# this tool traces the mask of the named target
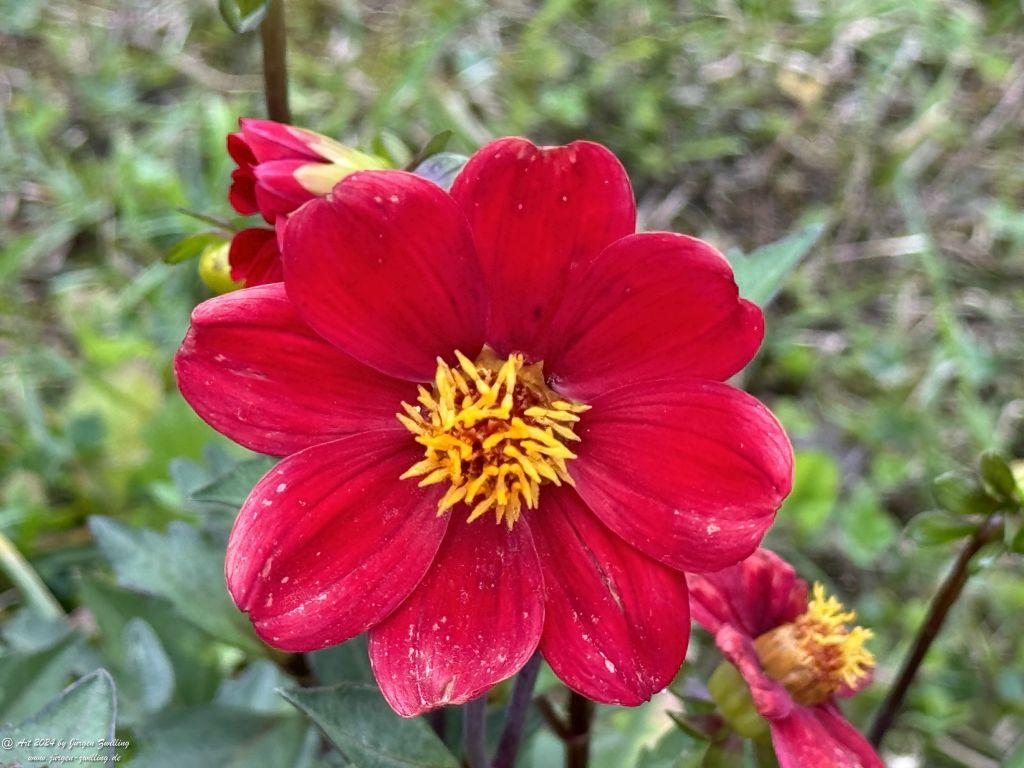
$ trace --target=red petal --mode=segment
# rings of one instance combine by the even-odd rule
[[[576,433],[582,438],[577,450],[579,458],[568,465],[582,498],[611,529],[645,553],[673,567],[688,571],[714,571],[733,564],[753,553],[792,485],[792,448],[781,426],[768,410],[754,398],[725,384],[693,378],[625,386],[591,400],[592,411],[584,414]]]
[[[283,460],[258,483],[238,515],[228,546],[226,572],[228,587],[238,607],[248,612],[258,634],[268,643],[286,651],[307,651],[339,643],[372,627],[389,615],[411,592],[432,562],[446,529],[448,519],[435,515],[439,492],[397,479],[421,454],[406,432],[364,432],[304,450]]]
[[[229,251],[229,263],[231,267],[231,278],[235,281],[243,281],[246,287],[250,287],[270,283],[281,282],[283,278],[283,267],[274,231],[266,228],[259,227],[241,230],[232,239]]]
[[[797,707],[789,717],[771,723],[772,738],[780,768],[884,768],[884,763],[866,740],[842,715],[834,704],[827,704],[812,709]]]
[[[807,609],[807,583],[797,577],[793,567],[771,551],[761,548],[739,564],[713,573],[687,576],[694,619],[709,632],[716,633],[723,624],[729,625],[751,638],[755,638],[776,627],[792,621]]]
[[[291,213],[307,201],[317,196],[301,186],[293,174],[297,168],[307,165],[309,161],[304,159],[294,160],[268,161],[257,166],[254,171],[256,180],[255,195],[261,212],[270,220],[276,220],[277,216]]]
[[[281,283],[228,293],[200,304],[193,312],[192,324],[176,356],[175,369],[181,394],[207,423],[241,445],[266,454],[284,455],[358,431],[400,428],[394,416],[402,400],[411,398],[410,384],[384,376],[331,347],[296,316]]]
[[[638,705],[668,685],[683,662],[689,637],[689,613],[684,576],[643,555],[607,529],[570,488],[548,487],[542,491],[542,509],[530,514],[530,523],[540,558],[547,593],[544,631],[539,648],[557,676],[573,689],[594,700],[609,704]]]
[[[309,325],[349,354],[393,376],[422,381],[433,379],[439,355],[450,359],[456,348],[473,358],[484,342],[485,303],[471,236],[463,215],[449,196],[431,182],[398,170],[354,173],[341,181],[328,198],[312,200],[290,217],[284,238],[285,280],[289,295]]]
[[[252,215],[259,211],[256,199],[255,180],[253,169],[256,159],[240,132],[227,135],[227,147],[229,154],[238,166],[231,174],[232,183],[229,189],[229,202],[236,211],[243,215]]]
[[[407,718],[445,704],[459,704],[477,697],[498,682],[516,673],[536,650],[544,621],[543,588],[538,560],[528,525],[522,520],[510,530],[485,518],[470,524],[456,517],[431,569],[407,601],[397,611],[370,633],[370,656],[376,680],[395,712]]]
[[[742,368],[757,351],[763,336],[763,316],[756,306],[739,298],[731,267],[717,251],[701,240],[669,233],[644,233],[623,238],[576,267],[552,333],[561,346],[545,359],[545,367],[560,383],[561,390],[582,401],[607,390],[636,381],[684,376],[724,380]]]
[[[749,687],[755,707],[760,714],[770,721],[786,717],[799,706],[783,686],[768,676],[763,670],[752,640],[734,629],[729,625],[724,625],[715,635],[716,644],[725,658],[737,668]]]
[[[469,218],[492,303],[488,341],[503,354],[512,350],[526,351],[536,359],[545,359],[552,337],[544,332],[553,317],[573,263],[593,258],[606,246],[635,229],[635,206],[631,187],[623,166],[611,152],[597,144],[579,141],[566,146],[539,148],[523,138],[504,138],[485,146],[472,157],[453,184],[451,192]]]
[[[245,140],[258,163],[286,159],[299,159],[318,160],[322,158],[308,146],[309,138],[304,130],[293,126],[269,120],[242,118],[239,122]]]

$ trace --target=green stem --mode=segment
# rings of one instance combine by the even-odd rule
[[[41,617],[48,619],[63,619],[65,615],[61,606],[32,567],[7,537],[0,533],[0,568],[20,591],[27,605]]]
[[[288,81],[286,57],[286,30],[283,0],[268,0],[266,15],[260,26],[263,55],[263,63],[264,85],[268,116],[272,120],[287,123],[291,123],[291,117],[288,100]]]

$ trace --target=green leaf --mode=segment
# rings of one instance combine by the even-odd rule
[[[966,515],[973,514],[988,514],[998,508],[998,502],[986,493],[975,479],[961,472],[951,471],[943,474],[936,478],[933,485],[933,489],[937,503],[943,509],[956,514]]]
[[[281,695],[311,719],[349,760],[363,768],[457,768],[457,761],[422,719],[403,719],[393,712],[374,685],[344,683],[331,687],[280,691]]]
[[[51,647],[31,653],[7,653],[0,657],[0,722],[15,720],[25,717],[39,708],[66,685],[78,665],[84,641],[79,635],[69,635]]]
[[[105,517],[91,517],[89,523],[94,537],[113,568],[121,585],[140,592],[164,597],[170,601],[180,615],[218,639],[256,653],[265,653],[265,646],[256,639],[246,618],[233,604],[225,588],[223,572],[224,550],[210,542],[191,526],[180,522],[172,522],[165,533],[149,529],[132,527]]]
[[[274,460],[266,457],[257,457],[239,462],[210,481],[193,490],[189,495],[189,502],[221,505],[237,512],[256,484],[274,464]]]
[[[1015,500],[1018,490],[1016,480],[1007,460],[997,452],[992,450],[983,452],[980,458],[980,471],[982,479],[986,487],[993,495],[1002,500],[1011,501]]]
[[[644,748],[640,754],[636,765],[645,768],[700,768],[711,742],[677,726],[669,730],[652,745]]]
[[[56,755],[67,758],[84,759],[95,758],[97,763],[110,761],[116,753],[112,743],[115,732],[116,697],[113,679],[104,669],[98,669],[68,687],[36,714],[13,727],[0,730],[1,737],[14,740],[15,746],[0,753],[5,765],[9,762],[40,765],[39,756]],[[75,739],[85,742],[81,747],[57,746],[33,747],[32,742],[37,739],[70,740]],[[30,746],[18,746],[26,740]]]
[[[923,545],[933,545],[946,543],[960,539],[972,534],[976,528],[976,524],[962,517],[953,515],[943,511],[930,511],[916,515],[910,522],[906,529],[907,536]]]
[[[318,682],[325,686],[346,682],[374,684],[374,679],[368,656],[367,638],[364,634],[338,645],[308,654],[309,663]]]
[[[728,258],[733,267],[741,296],[763,307],[773,299],[782,287],[787,277],[818,241],[825,229],[824,222],[817,222],[783,239],[761,247],[747,255],[736,252],[730,254]]]
[[[267,0],[219,0],[219,7],[222,17],[233,32],[240,34],[254,30],[261,23],[267,12]]]
[[[140,747],[134,762],[147,768],[180,768],[184,766],[229,766],[233,768],[309,768],[317,742],[315,734],[302,719],[291,715],[272,715],[216,705],[212,705],[163,715],[149,721],[140,729],[137,741]]]
[[[436,134],[429,139],[405,166],[404,170],[409,171],[414,171],[425,160],[439,153],[443,152],[453,135],[453,130],[447,129]]]
[[[170,264],[177,264],[197,257],[203,253],[208,247],[225,243],[224,236],[210,232],[203,232],[186,237],[175,244],[163,257],[164,262]]]
[[[131,672],[129,677],[133,685],[132,696],[138,703],[139,708],[145,712],[157,712],[171,701],[175,685],[174,670],[171,662],[159,638],[154,630],[144,619],[136,617],[131,619],[125,626],[123,633],[123,645],[126,651],[125,658],[125,665]]]

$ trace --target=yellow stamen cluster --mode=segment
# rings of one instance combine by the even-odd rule
[[[542,483],[573,484],[565,463],[575,457],[565,443],[579,440],[572,427],[589,407],[560,398],[545,385],[540,364],[526,365],[522,354],[513,354],[501,360],[486,346],[474,363],[457,350],[458,366],[452,367],[439,358],[432,390],[420,386],[417,406],[402,402],[403,412],[396,416],[425,449],[424,458],[408,469],[400,478],[422,477],[420,487],[445,482],[451,484],[438,503],[439,516],[460,502],[468,506],[470,522],[489,512],[511,529],[524,508],[537,508]]]
[[[835,597],[827,597],[822,584],[815,584],[807,610],[792,622],[773,629],[756,639],[755,647],[762,664],[769,676],[783,684],[799,703],[810,706],[821,703],[831,697],[844,686],[854,687],[869,674],[875,663],[874,655],[864,646],[873,635],[871,630],[858,626],[849,626],[856,618],[855,611],[847,611]]]

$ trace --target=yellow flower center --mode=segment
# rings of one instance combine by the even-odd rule
[[[541,363],[526,365],[521,354],[512,354],[506,359],[499,358],[486,346],[474,363],[457,350],[458,367],[452,367],[439,358],[433,388],[419,387],[418,406],[402,402],[404,412],[396,416],[424,448],[424,458],[401,475],[402,479],[422,476],[420,487],[448,481],[449,487],[438,503],[439,516],[461,501],[469,508],[469,522],[489,512],[511,529],[524,507],[531,509],[538,506],[540,488],[545,482],[574,484],[566,469],[566,462],[577,457],[565,445],[579,439],[572,429],[588,406],[562,399],[545,385]]]
[[[856,618],[855,611],[847,611],[835,597],[826,597],[824,587],[816,582],[807,610],[791,623],[782,625],[755,639],[755,647],[762,665],[768,675],[784,685],[797,702],[803,705],[812,706],[826,701],[844,686],[854,687],[869,674],[875,663],[874,655],[864,646],[873,635],[871,630],[858,626],[848,627]]]

